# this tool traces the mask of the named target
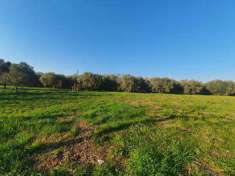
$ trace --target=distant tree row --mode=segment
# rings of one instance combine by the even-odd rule
[[[109,91],[141,92],[144,93],[165,93],[188,94],[201,94],[228,95],[235,95],[235,82],[231,81],[216,80],[205,83],[199,82],[201,81],[189,80],[178,81],[168,78],[161,78],[157,77],[151,78],[136,77],[131,75],[105,75],[95,74],[87,72],[80,75],[67,76],[59,74],[52,73],[36,73],[33,68],[33,67],[23,62],[18,64],[7,62],[0,58],[0,85],[1,83],[5,89],[8,85],[15,86],[17,91],[18,86],[46,87],[51,88],[60,88],[71,89],[75,91],[86,90]]]
[[[87,72],[74,78],[74,90],[89,90],[112,91],[136,92],[149,93],[162,93],[185,94],[190,94],[188,95],[197,94],[201,94],[208,95],[212,94],[217,95],[228,95],[230,96],[235,95],[235,82],[231,81],[215,80],[205,83],[199,81],[191,80],[186,80],[178,81],[168,78],[161,78],[157,77],[151,78],[135,77],[131,75],[100,75]]]

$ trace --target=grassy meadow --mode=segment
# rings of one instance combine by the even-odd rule
[[[206,175],[235,175],[235,97],[190,95],[152,94],[109,92],[72,92],[67,90],[39,89],[23,89],[16,95],[13,90],[0,89],[0,175],[14,176],[19,175],[82,175],[106,176],[117,175],[139,176],[150,175],[162,176],[169,175],[191,175],[195,176]]]

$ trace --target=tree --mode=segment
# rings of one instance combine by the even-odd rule
[[[148,80],[141,77],[136,77],[135,80],[136,84],[134,85],[136,85],[135,90],[136,92],[140,92],[144,93],[151,92],[151,88],[150,83]]]
[[[235,95],[235,83],[232,81],[215,80],[211,81],[206,84],[206,86],[208,90],[211,94],[220,95]]]
[[[75,83],[76,82],[76,78],[75,78],[72,76],[66,76],[63,78],[65,78],[63,82],[63,87],[61,88],[71,89]]]
[[[7,85],[7,82],[9,82],[9,72],[11,63],[10,62],[6,62],[2,59],[0,59],[0,84],[1,82],[4,86],[5,89]]]
[[[231,96],[235,95],[235,82],[231,81],[227,81],[226,95]]]
[[[135,92],[136,90],[137,85],[136,84],[136,80],[134,76],[128,75],[124,75],[121,77],[121,81],[120,86],[122,91],[129,92]]]
[[[36,74],[31,66],[23,62],[19,64],[12,64],[10,65],[9,74],[9,78],[11,83],[16,87],[16,92],[18,86],[39,86],[40,84],[40,83]]]
[[[4,72],[6,73],[2,73],[0,77],[0,81],[3,85],[5,90],[7,88],[7,84],[10,84],[10,76],[9,72]]]
[[[40,78],[40,80],[44,87],[48,87],[55,88],[57,83],[56,80],[56,75],[53,73],[44,73],[46,74],[42,74]]]
[[[120,91],[120,77],[117,75],[103,75],[102,82],[101,89],[107,91]]]
[[[95,74],[88,72],[86,72],[81,75],[77,77],[77,86],[81,87],[80,88],[80,89],[85,90],[102,90],[103,77],[101,75]]]
[[[155,77],[157,78],[151,78],[150,81],[151,86],[152,90],[152,92],[163,93],[182,93],[183,89],[179,82],[176,81],[168,78],[159,78]]]
[[[41,84],[45,87],[54,88],[60,88],[69,89],[73,88],[74,90],[78,88],[74,86],[77,86],[76,79],[76,77],[72,76],[66,76],[61,74],[57,74],[50,72],[48,73],[44,73],[46,74],[40,73],[41,76],[40,77]]]
[[[26,78],[26,74],[25,76],[24,72],[18,64],[13,64],[10,66],[9,77],[11,82],[15,87],[16,93],[18,89],[18,87],[19,85],[23,83],[23,82]]]
[[[204,85],[204,84],[198,81],[192,80],[183,80],[182,79],[181,84],[183,88],[184,94],[208,94],[208,91]]]

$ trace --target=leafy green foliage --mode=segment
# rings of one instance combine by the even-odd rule
[[[153,92],[162,93],[182,93],[182,88],[180,84],[176,81],[168,78],[154,78],[150,79],[150,80]]]
[[[0,59],[0,84],[3,84],[5,89],[7,84],[8,85],[21,86],[43,86],[49,88],[56,88],[71,89],[74,91],[86,90],[93,91],[120,91],[127,92],[150,93],[187,94],[202,94],[227,95],[231,96],[235,95],[235,82],[231,81],[214,80],[207,83],[203,83],[198,81],[192,80],[188,80],[178,81],[168,78],[157,78],[159,77],[148,78],[138,77],[126,74],[122,75],[115,75],[111,74],[107,75],[97,74],[86,72],[80,75],[75,74],[71,76],[67,76],[50,72],[51,73],[38,73],[36,74],[31,66],[25,63],[21,63],[17,64],[6,62],[2,59]]]
[[[0,59],[0,83],[4,85],[4,88],[6,88],[8,81],[9,83],[10,78],[9,71],[10,71],[10,67],[11,63],[10,62],[6,62],[2,59]]]
[[[74,78],[66,77],[63,75],[61,75],[53,73],[45,73],[40,76],[40,80],[44,87],[53,88],[71,88],[73,84],[74,80],[72,79]]]
[[[209,92],[206,88],[204,84],[198,81],[190,80],[183,80],[182,82],[181,80],[182,87],[183,85],[184,94],[191,94],[189,95],[196,94],[209,94]]]
[[[102,85],[103,81],[103,77],[101,75],[89,73],[90,72],[87,72],[83,74],[79,76],[78,76],[77,80],[78,84],[80,90],[101,90]]]
[[[9,75],[11,83],[16,86],[24,85],[25,86],[39,86],[40,84],[40,83],[37,76],[32,67],[25,63],[22,63],[18,64],[11,64],[9,71]]]
[[[235,95],[235,83],[231,81],[226,81],[218,80],[214,80],[216,81],[211,81],[206,84],[207,88],[208,89],[210,93],[217,95]]]

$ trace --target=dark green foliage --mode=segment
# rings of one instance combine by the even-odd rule
[[[0,83],[4,85],[4,88],[6,88],[7,82],[8,84],[10,79],[9,75],[10,67],[11,63],[10,62],[6,62],[2,59],[0,59]]]
[[[10,62],[6,62],[2,59],[0,59],[0,75],[4,73],[9,72],[10,67],[11,63]]]
[[[137,77],[135,78],[136,80],[136,86],[137,84],[135,92],[140,92],[144,93],[151,92],[151,88],[150,83],[149,81],[141,77]]]
[[[9,70],[9,76],[11,84],[15,85],[16,87],[19,86],[39,86],[40,84],[40,83],[37,76],[32,67],[25,63],[22,63],[18,64],[11,64]]]
[[[101,88],[101,90],[110,91],[119,91],[121,90],[120,86],[120,82],[121,80],[119,76],[115,75],[105,75],[104,74],[102,83]]]
[[[2,83],[6,89],[6,85],[12,85],[16,86],[16,89],[19,86],[39,86],[41,85],[37,75],[36,74],[31,66],[26,63],[23,62],[18,64],[12,64],[8,62],[4,62],[4,60],[0,60],[0,83]]]

